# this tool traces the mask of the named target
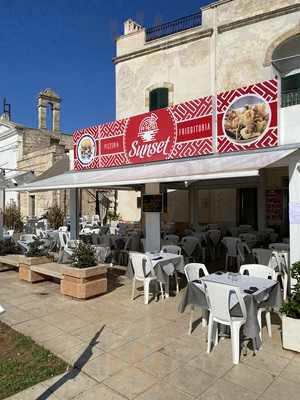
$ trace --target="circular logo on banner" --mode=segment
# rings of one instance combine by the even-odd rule
[[[235,143],[244,144],[252,143],[260,138],[266,131],[268,129],[271,117],[271,111],[268,103],[262,98],[256,95],[245,95],[233,101],[224,114],[223,121],[223,130],[229,140]]]
[[[173,149],[176,138],[176,128],[172,118],[167,109],[161,109],[149,113],[133,117],[129,119],[124,140],[124,145],[127,157],[130,163],[144,163],[154,161],[164,160],[169,158]]]
[[[89,164],[94,158],[96,154],[96,145],[95,141],[93,137],[89,135],[85,135],[80,138],[80,139],[77,146],[77,157],[82,164]]]

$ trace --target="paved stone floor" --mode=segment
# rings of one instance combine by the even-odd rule
[[[272,340],[263,332],[263,347],[254,358],[250,349],[238,366],[233,366],[231,358],[231,344],[229,339],[222,340],[210,355],[205,354],[207,330],[198,325],[191,336],[187,336],[189,311],[182,315],[177,313],[177,306],[182,295],[144,305],[142,295],[134,301],[130,300],[131,283],[122,277],[118,278],[119,284],[116,289],[105,295],[85,302],[72,300],[59,294],[59,284],[48,282],[33,285],[19,281],[15,271],[0,272],[0,303],[5,307],[7,312],[1,316],[1,320],[20,332],[30,336],[37,342],[76,367],[71,371],[39,384],[12,397],[15,400],[49,399],[76,400],[89,400],[93,399],[110,400],[134,399],[141,400],[189,400],[193,399],[206,400],[283,400],[300,400],[300,356],[294,353],[282,350],[279,326],[274,324]]]

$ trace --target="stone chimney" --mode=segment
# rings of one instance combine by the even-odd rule
[[[136,32],[144,28],[139,24],[133,20],[129,19],[124,22],[124,35],[127,35],[131,33]]]
[[[50,128],[51,131],[56,132],[60,132],[60,107],[61,99],[52,89],[48,88],[39,93],[38,100],[38,129],[47,129],[47,108],[49,104],[51,106],[52,118],[52,125]]]

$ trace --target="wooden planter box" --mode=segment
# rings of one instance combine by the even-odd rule
[[[19,278],[22,280],[33,283],[43,281],[47,279],[46,277],[36,272],[32,271],[31,270],[31,266],[36,265],[42,264],[49,263],[53,261],[53,257],[44,256],[38,257],[24,257],[22,260],[19,265]]]
[[[98,266],[80,269],[69,266],[64,266],[62,269],[62,275],[63,275],[60,286],[62,294],[81,299],[86,299],[97,296],[103,294],[107,292],[107,270],[106,266],[102,265],[96,265]]]
[[[300,334],[299,336],[300,328],[300,319],[296,319],[288,317],[287,318],[284,314],[282,317],[282,332],[283,348],[290,350],[297,351],[295,352],[300,352]]]

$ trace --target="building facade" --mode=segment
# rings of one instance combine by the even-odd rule
[[[218,94],[264,81],[278,79],[280,104],[278,110],[279,136],[279,145],[294,145],[300,143],[300,24],[300,2],[293,0],[269,0],[262,2],[258,0],[222,0],[205,6],[194,15],[151,28],[146,28],[131,20],[126,21],[124,25],[124,35],[118,38],[116,44],[116,56],[114,60],[116,75],[116,118],[120,119],[157,109],[212,95],[214,100]],[[288,179],[289,173],[288,168],[282,168],[252,181],[240,179],[229,185],[225,182],[202,184],[192,196],[196,211],[191,214],[188,208],[190,191],[172,191],[168,197],[168,213],[164,215],[165,221],[186,222],[239,224],[248,223],[262,228],[266,223],[282,225],[282,235],[288,235],[287,202]],[[271,201],[272,191],[282,191],[281,220],[266,220],[266,208]],[[213,146],[214,153],[218,153],[217,124],[213,128],[214,137]],[[213,113],[217,113],[217,103],[213,102]],[[256,190],[263,187],[263,196]],[[248,207],[241,207],[247,198]]]

